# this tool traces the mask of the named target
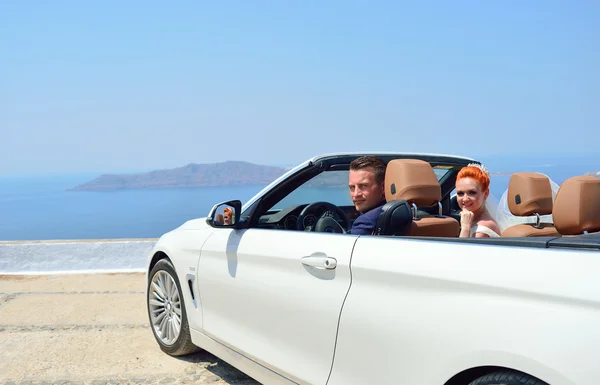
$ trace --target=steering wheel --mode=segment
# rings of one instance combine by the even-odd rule
[[[298,216],[297,223],[297,229],[302,231],[306,230],[305,229],[303,222],[306,215],[311,211],[315,210],[319,208],[323,208],[323,213],[320,218],[328,217],[335,218],[335,213],[343,222],[343,227],[346,231],[350,226],[350,222],[348,217],[342,209],[335,205],[331,203],[324,201],[320,201],[309,204],[302,210]],[[314,224],[311,228],[312,232],[314,228]]]

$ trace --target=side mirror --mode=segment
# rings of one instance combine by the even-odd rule
[[[239,221],[241,210],[242,204],[240,200],[233,200],[216,204],[211,210],[206,220],[209,225],[213,227],[218,227],[235,228]]]

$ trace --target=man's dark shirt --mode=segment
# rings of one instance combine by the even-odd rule
[[[382,211],[382,206],[387,202],[384,200],[376,207],[366,212],[361,214],[353,223],[352,227],[350,231],[351,234],[371,235],[375,229],[377,221],[379,215]]]

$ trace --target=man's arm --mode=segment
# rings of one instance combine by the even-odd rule
[[[351,234],[366,235],[372,235],[375,228],[375,221],[371,218],[364,215],[361,215],[354,221],[350,232]]]

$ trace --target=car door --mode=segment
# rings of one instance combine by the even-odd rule
[[[343,303],[351,282],[349,263],[357,235],[264,229],[251,229],[242,230],[218,229],[203,245],[198,267],[198,283],[203,309],[204,333],[261,364],[298,383],[325,384],[332,364],[336,340],[338,321]]]

